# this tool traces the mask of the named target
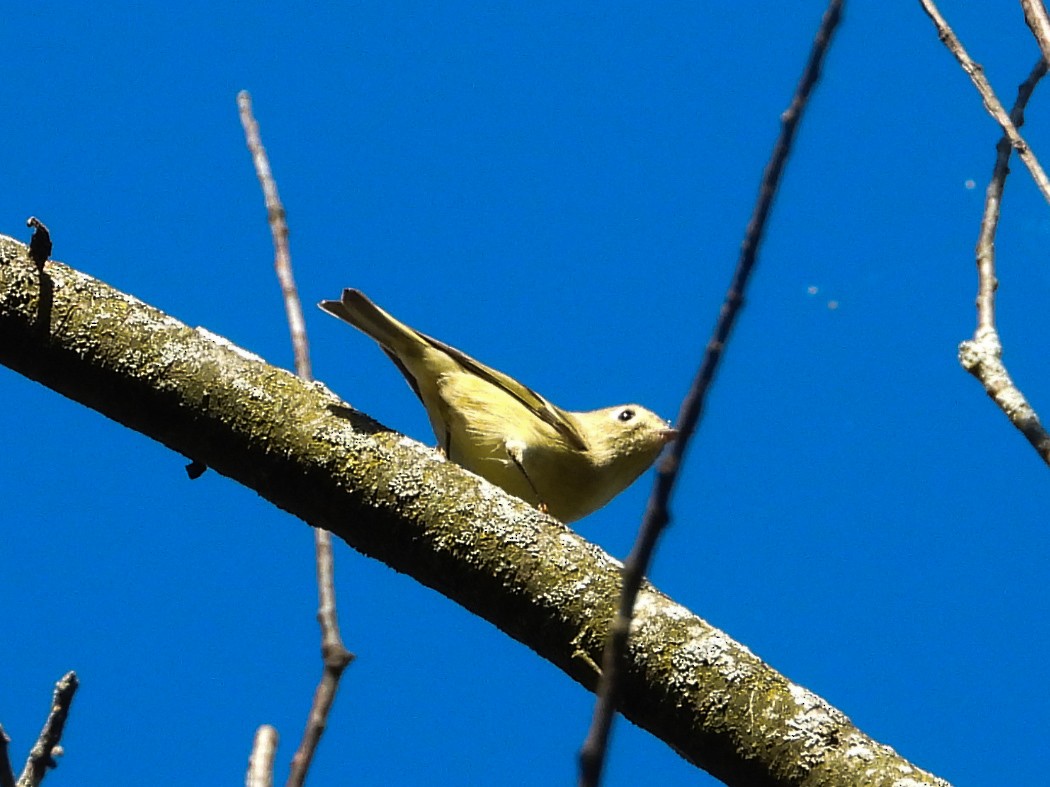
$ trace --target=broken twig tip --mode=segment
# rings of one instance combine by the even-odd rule
[[[34,229],[29,248],[29,256],[38,267],[42,268],[50,256],[53,247],[49,231],[41,221],[34,216],[30,216],[27,220],[26,225]]]

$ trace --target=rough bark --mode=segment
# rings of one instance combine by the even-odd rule
[[[616,610],[621,564],[566,527],[349,407],[320,383],[309,384],[204,330],[191,328],[128,295],[55,261],[38,269],[20,242],[0,235],[0,363],[251,488],[306,523],[329,530],[353,548],[413,577],[489,621],[593,691],[606,629]],[[636,603],[621,710],[626,717],[668,743],[685,758],[731,785],[945,785],[856,729],[845,715],[775,671],[743,647],[646,583]]]

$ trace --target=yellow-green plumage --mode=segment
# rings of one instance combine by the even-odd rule
[[[383,311],[359,291],[346,288],[340,301],[322,301],[318,306],[374,338],[398,366],[426,408],[435,436],[448,458],[512,494],[546,510],[565,523],[579,519],[606,504],[648,468],[675,433],[662,419],[639,405],[628,405],[587,412],[564,412],[521,383],[450,346],[418,332]]]

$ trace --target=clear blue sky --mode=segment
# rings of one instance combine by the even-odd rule
[[[250,89],[290,220],[296,276],[308,304],[356,286],[407,321],[518,377],[569,409],[638,401],[673,418],[713,323],[770,148],[824,3],[538,3],[164,4],[38,2],[6,20],[0,100],[5,108],[0,231],[28,240],[24,219],[34,213],[51,226],[57,258],[286,367],[292,362],[262,201],[236,116],[236,91]],[[916,3],[858,3],[849,9],[784,181],[749,300],[687,463],[652,577],[657,586],[847,713],[862,729],[957,785],[1039,784],[1045,771],[1050,473],[955,360],[956,345],[974,330],[974,238],[998,132]],[[256,725],[271,722],[281,731],[280,778],[297,742],[319,669],[311,531],[215,472],[189,483],[180,455],[0,368],[0,498],[3,502],[0,598],[4,636],[0,713],[19,761],[44,720],[53,681],[70,668],[82,678],[54,784],[239,784]],[[337,576],[344,636],[359,660],[348,671],[313,773],[313,784],[570,784],[593,698],[553,667],[447,600],[338,543]],[[1048,209],[1016,164],[1000,233],[1001,327],[1014,377],[1050,419]],[[307,314],[316,375],[357,407],[411,436],[432,442],[423,412],[388,360],[365,338],[311,307]],[[942,8],[1008,103],[1038,55],[1015,5],[954,2]],[[607,784],[713,784],[650,736],[620,721]],[[619,557],[630,547],[651,477],[576,528]],[[1025,133],[1050,165],[1050,84],[1036,96]]]

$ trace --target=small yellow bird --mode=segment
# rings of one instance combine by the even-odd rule
[[[605,505],[644,472],[678,433],[654,413],[638,405],[624,405],[587,412],[571,412],[560,409],[523,384],[452,347],[412,329],[376,306],[360,290],[344,289],[341,299],[320,301],[320,308],[371,336],[392,359],[424,405],[439,444],[447,458],[566,523],[577,520]]]

